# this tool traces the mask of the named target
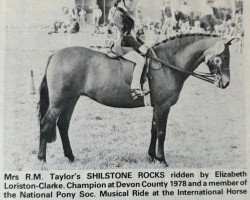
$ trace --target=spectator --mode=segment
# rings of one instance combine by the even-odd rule
[[[139,37],[143,36],[144,34],[145,36],[144,28],[143,30],[143,25],[140,25],[138,28],[137,32],[136,32]]]
[[[155,27],[155,35],[159,36],[161,33],[159,25],[157,24]]]
[[[84,26],[87,19],[86,12],[83,8],[82,8],[79,14],[80,16],[80,27],[82,30]]]
[[[62,12],[65,16],[66,15],[69,13],[69,8],[65,7],[62,7]]]
[[[162,9],[161,8],[161,13],[160,22],[163,27],[165,23],[165,21],[164,10]]]
[[[225,21],[225,35],[229,36],[230,35],[231,27],[232,20],[230,19],[227,21]]]
[[[108,17],[109,22],[111,23],[113,19],[114,14],[118,4],[117,2],[110,8],[109,12]]]
[[[185,34],[190,32],[190,28],[189,21],[187,20],[182,20],[180,24],[180,32],[181,34]]]
[[[80,28],[79,22],[78,22],[76,18],[72,18],[72,21],[68,30],[68,33],[75,33],[79,32]]]
[[[95,24],[95,26],[99,26],[99,22],[101,17],[102,17],[102,10],[98,7],[100,6],[96,5],[93,11],[93,15]]]
[[[58,30],[59,22],[57,19],[53,24],[50,31],[48,33],[49,35],[53,33],[58,33]]]
[[[107,25],[107,32],[108,38],[111,38],[116,39],[117,35],[116,36],[116,32],[117,34],[116,27],[111,23]]]
[[[155,42],[156,44],[157,38],[157,37],[155,33],[155,25],[152,21],[150,24],[149,22],[149,27],[147,31],[145,33],[145,43],[150,45],[151,47]]]
[[[205,29],[206,33],[211,34],[212,32],[212,27],[211,26],[207,26]]]
[[[69,13],[70,24],[69,22],[70,25],[76,21],[79,21],[79,18],[75,9],[73,8],[71,11],[70,15]]]
[[[204,32],[204,28],[203,30],[201,27],[200,21],[195,21],[194,23],[194,27],[192,27],[191,32],[194,33],[200,33]]]
[[[170,37],[174,35],[173,30],[174,32],[173,27],[173,25],[172,20],[167,20],[169,21],[166,21],[164,25],[163,24],[161,34],[163,35],[162,37],[164,40],[165,36]]]
[[[232,37],[236,37],[237,35],[237,31],[235,22],[231,22],[230,25],[230,31],[229,36]]]
[[[63,17],[62,15],[62,20],[61,21],[63,22],[64,26],[69,26],[70,24],[71,16],[69,12],[69,8],[65,7],[63,7],[62,9]]]
[[[213,33],[217,35],[221,35],[220,26],[219,25],[215,25],[214,28],[214,32]]]
[[[92,36],[99,36],[101,33],[100,27],[98,26],[96,26],[94,32],[93,31]]]
[[[75,20],[79,22],[79,14],[78,10],[79,12],[78,8],[74,7],[72,10],[71,15],[71,23],[73,23],[72,19],[73,20],[74,18],[74,22]]]

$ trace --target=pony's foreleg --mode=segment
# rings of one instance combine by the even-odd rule
[[[153,114],[152,124],[151,131],[151,140],[149,148],[148,153],[150,157],[150,162],[153,162],[156,156],[156,150],[157,134],[156,118],[156,110],[154,107]]]
[[[46,114],[41,122],[40,127],[40,140],[39,149],[38,158],[43,161],[46,161],[46,148],[48,141],[49,143],[55,141],[56,137],[55,129],[56,127],[56,121],[58,118],[63,109],[63,107],[59,107],[49,106],[48,110]]]
[[[156,155],[156,159],[163,163],[167,165],[165,158],[164,147],[165,138],[166,134],[166,128],[168,116],[170,109],[170,107],[166,106],[162,106],[158,108],[156,108],[156,116],[157,132],[158,146]]]
[[[45,162],[46,160],[46,152],[47,142],[45,137],[41,137],[40,140],[39,146],[38,159]]]
[[[57,124],[60,134],[62,142],[65,157],[67,157],[71,163],[72,162],[73,162],[75,158],[72,152],[72,151],[69,139],[68,132],[69,127],[72,114],[73,114],[74,109],[79,97],[77,97],[70,102],[65,109],[61,114],[58,120]]]

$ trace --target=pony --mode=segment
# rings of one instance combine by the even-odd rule
[[[105,54],[82,47],[69,47],[60,50],[49,57],[44,77],[40,87],[40,98],[38,106],[39,112],[40,134],[38,158],[43,161],[46,161],[46,150],[47,144],[56,140],[56,126],[58,127],[63,145],[64,154],[72,163],[75,158],[73,154],[69,139],[68,133],[71,117],[78,99],[82,96],[86,96],[104,105],[119,108],[135,108],[144,106],[144,97],[140,97],[133,101],[130,90],[130,86],[132,77],[133,65],[124,67],[119,59],[112,59]],[[224,89],[230,84],[230,74],[229,65],[230,59],[229,46],[232,41],[226,41],[222,38],[218,36],[206,34],[188,34],[169,38],[157,44],[152,48],[158,60],[164,64],[159,67],[150,66],[148,72],[151,102],[153,109],[153,113],[151,133],[151,140],[148,152],[151,161],[157,160],[166,165],[164,150],[164,145],[168,115],[171,107],[177,102],[184,83],[186,80],[202,62],[206,62],[210,72],[209,76],[214,77],[215,86]]]

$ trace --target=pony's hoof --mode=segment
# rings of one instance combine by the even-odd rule
[[[48,167],[46,162],[42,162],[41,170],[48,170]]]
[[[155,162],[155,157],[150,155],[148,155],[147,158],[148,162],[153,163]]]
[[[151,163],[155,163],[155,156],[151,155],[152,154],[147,154],[147,161]]]
[[[70,163],[73,163],[75,160],[75,158],[73,154],[69,156],[66,156],[69,160]]]
[[[160,164],[164,165],[165,167],[169,167],[169,166],[166,161],[165,158],[156,158],[158,157],[154,158],[161,163]]]
[[[41,155],[38,155],[37,157],[39,161],[44,162],[46,162],[46,157]]]

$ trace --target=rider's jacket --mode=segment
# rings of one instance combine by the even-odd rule
[[[112,50],[116,53],[123,55],[130,51],[132,51],[134,50],[139,52],[139,49],[143,44],[142,40],[137,36],[134,33],[133,35],[134,24],[135,24],[133,19],[130,16],[127,11],[123,8],[118,6],[115,11],[114,14],[112,23],[117,27],[120,32],[120,38],[116,43],[113,49]]]

